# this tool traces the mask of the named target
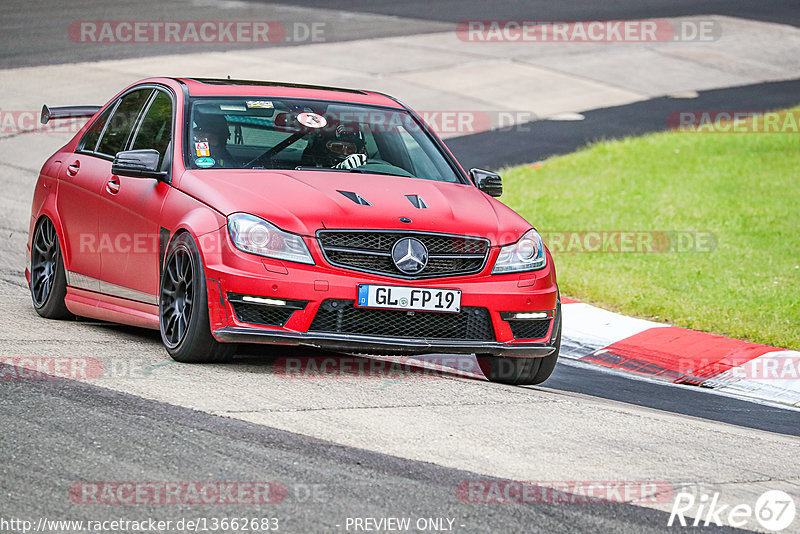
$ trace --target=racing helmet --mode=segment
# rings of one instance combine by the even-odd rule
[[[364,134],[359,128],[357,124],[345,125],[347,124],[339,124],[333,132],[323,132],[317,135],[317,138],[313,142],[313,152],[318,164],[328,167],[333,167],[344,161],[347,157],[353,154],[366,154],[366,142]]]
[[[196,125],[194,132],[195,138],[200,138],[206,135],[212,135],[216,137],[220,146],[225,146],[230,136],[230,132],[226,118],[222,114],[196,113],[194,117],[194,121]]]

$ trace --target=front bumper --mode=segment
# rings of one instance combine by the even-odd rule
[[[467,276],[409,281],[330,266],[326,263],[315,239],[306,237],[306,242],[317,265],[304,265],[264,258],[241,252],[231,246],[226,234],[216,236],[217,247],[201,247],[207,279],[210,325],[213,336],[220,342],[257,343],[313,347],[335,351],[401,354],[447,353],[462,354],[478,353],[522,357],[544,357],[553,353],[560,318],[556,312],[549,327],[532,337],[513,330],[512,323],[503,318],[504,312],[550,311],[557,310],[558,292],[552,258],[549,254],[547,267],[539,271],[498,275],[490,274],[499,250],[493,248],[482,272]],[[358,284],[372,284],[459,289],[462,293],[462,308],[485,309],[491,335],[479,337],[434,335],[417,328],[387,332],[374,330],[352,331],[318,328],[313,324],[327,302],[356,300]],[[246,322],[237,314],[231,301],[242,295],[301,302],[300,306],[276,325]]]
[[[333,351],[354,352],[369,352],[385,354],[426,354],[439,352],[453,354],[486,354],[525,357],[547,357],[555,351],[555,347],[549,343],[533,342],[508,343],[494,342],[393,338],[381,336],[370,336],[328,333],[279,331],[248,327],[225,327],[213,331],[214,337],[221,341],[229,342],[262,343],[293,346],[304,346]]]

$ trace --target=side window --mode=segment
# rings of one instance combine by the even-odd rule
[[[96,152],[113,157],[119,152],[124,149],[128,140],[133,126],[145,102],[152,92],[152,89],[143,89],[129,93],[122,98],[120,103],[109,121],[108,126],[99,142]]]
[[[156,96],[152,101],[141,123],[131,149],[155,149],[160,153],[159,167],[163,161],[172,137],[172,102],[169,96],[161,91],[157,91]]]
[[[98,141],[111,113],[114,109],[115,105],[110,105],[103,113],[100,117],[98,117],[83,136],[78,146],[78,151],[94,152]]]

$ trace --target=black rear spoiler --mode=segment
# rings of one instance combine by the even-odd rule
[[[56,107],[50,108],[46,105],[43,105],[41,113],[41,123],[46,124],[52,119],[76,118],[83,117],[90,117],[96,114],[101,108],[101,106],[82,106]]]

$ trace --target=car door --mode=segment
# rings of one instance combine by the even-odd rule
[[[69,284],[90,289],[95,288],[83,283],[85,277],[95,280],[100,276],[100,263],[98,245],[98,215],[101,203],[100,192],[104,179],[105,161],[95,156],[94,152],[99,138],[118,102],[111,105],[95,120],[79,142],[76,152],[64,156],[58,175],[59,184],[56,204],[63,230],[63,243],[65,267]]]
[[[111,163],[117,147],[124,146],[131,131],[131,126],[152,92],[152,88],[129,91],[111,104],[93,123],[81,139],[74,154],[69,154],[61,167],[57,205],[65,233],[65,266],[69,285],[96,291],[100,290],[99,282],[101,278],[101,257],[108,246],[99,230],[99,215],[103,207],[103,193],[111,173]]]
[[[148,178],[112,175],[101,195],[103,205],[99,218],[100,235],[105,235],[114,246],[102,255],[101,262],[102,279],[109,284],[118,296],[156,305],[159,282],[159,225],[161,209],[170,187],[164,181]],[[171,152],[174,123],[174,108],[172,96],[166,90],[156,89],[149,98],[142,113],[135,123],[124,149],[156,149],[160,154],[159,164],[167,171],[171,166]]]
[[[152,88],[132,90],[123,95],[108,107],[86,132],[77,147],[76,153],[69,156],[62,166],[57,201],[60,216],[64,224],[69,257],[66,267],[69,285],[100,292],[105,292],[102,281],[102,257],[114,247],[101,232],[99,225],[100,214],[104,208],[104,195],[110,177],[113,155],[127,143],[134,123],[152,92]]]

